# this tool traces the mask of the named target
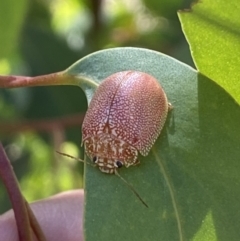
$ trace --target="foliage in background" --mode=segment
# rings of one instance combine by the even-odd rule
[[[24,20],[27,11],[28,1],[29,0],[16,1],[18,0],[10,0],[8,1],[1,1],[0,6],[0,32],[1,30],[0,39],[0,45],[1,43],[0,52],[0,59],[3,58],[8,58],[10,54],[16,51],[17,43],[18,43],[18,39]]]

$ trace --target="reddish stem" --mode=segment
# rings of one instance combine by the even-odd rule
[[[0,177],[1,177],[6,188],[11,201],[15,216],[19,237],[19,241],[32,241],[32,233],[28,216],[28,212],[25,205],[25,201],[22,195],[19,187],[18,182],[12,167],[8,159],[3,147],[1,143],[0,144]]]
[[[26,200],[25,199],[25,203],[28,214],[28,216],[30,220],[31,227],[38,241],[46,241],[45,235],[44,234],[34,214],[30,207],[30,206]]]
[[[11,88],[22,87],[41,86],[62,85],[76,85],[78,84],[78,80],[72,76],[68,75],[63,72],[59,72],[55,73],[33,77],[21,76],[13,76],[15,75],[9,76],[4,76],[0,75],[0,88]]]

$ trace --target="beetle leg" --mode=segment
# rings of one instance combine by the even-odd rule
[[[140,164],[140,162],[137,158],[133,164],[135,166]]]

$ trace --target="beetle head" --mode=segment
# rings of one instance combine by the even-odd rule
[[[114,136],[109,134],[103,133],[102,135],[98,135],[90,137],[84,140],[85,152],[91,159],[99,168],[103,172],[113,174],[119,168],[123,166],[130,167],[128,166],[136,164],[138,152],[136,148],[130,145],[124,141],[119,139]]]

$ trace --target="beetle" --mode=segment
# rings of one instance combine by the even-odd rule
[[[86,154],[99,168],[103,172],[111,174],[117,173],[117,169],[123,166],[127,167],[139,164],[138,153],[146,157],[160,133],[166,120],[170,104],[168,102],[166,94],[156,79],[152,76],[143,72],[130,70],[115,73],[106,78],[99,86],[92,99],[82,125],[82,144],[84,144]]]

